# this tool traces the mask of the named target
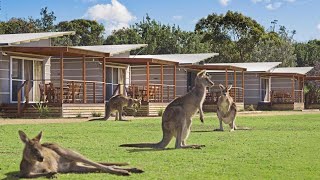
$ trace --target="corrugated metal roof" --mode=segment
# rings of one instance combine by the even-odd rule
[[[219,55],[218,53],[200,53],[198,54],[170,54],[152,55],[133,55],[129,57],[132,58],[147,58],[163,60],[175,62],[177,62],[180,64],[195,64],[212,57]]]
[[[248,72],[267,72],[271,70],[280,64],[282,63],[280,62],[253,62],[249,63],[209,63],[205,65],[229,65],[244,68],[246,68]]]
[[[314,68],[312,67],[286,67],[282,68],[276,68],[269,72],[274,73],[293,73],[305,75],[308,72]]]
[[[106,53],[110,53],[111,56],[114,55],[123,53],[132,51],[140,48],[145,47],[148,45],[146,44],[128,44],[124,45],[106,45],[88,46],[74,46],[71,48],[76,48],[86,50],[101,52]]]
[[[75,34],[75,32],[73,31],[68,31],[66,32],[52,32],[34,33],[30,33],[12,34],[1,34],[0,37],[0,45],[14,45],[22,43],[28,43],[32,41],[38,41],[42,39],[46,39],[68,35]]]

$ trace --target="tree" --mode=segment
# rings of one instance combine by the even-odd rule
[[[100,45],[104,42],[103,41],[104,26],[96,21],[92,20],[78,19],[74,19],[76,20],[68,21],[63,21],[57,24],[56,26],[56,30],[59,31],[74,31],[76,32],[74,36],[58,38],[54,41],[54,45],[71,45],[75,46],[96,45]]]
[[[264,28],[254,20],[241,14],[236,12],[229,11],[224,15],[218,15],[214,13],[209,15],[205,18],[200,19],[200,21],[196,24],[195,31],[204,34],[203,38],[203,42],[208,42],[212,45],[213,51],[219,52],[219,57],[217,57],[217,61],[232,62],[244,62],[249,60],[252,51],[255,46],[255,44],[259,42],[261,38],[265,33]]]
[[[175,25],[164,25],[151,18],[147,15],[146,18],[132,26],[115,31],[106,39],[105,44],[139,44],[143,43],[148,45],[141,54],[164,54],[185,53],[209,52],[209,43],[201,43],[202,35],[191,32],[183,31]]]
[[[293,37],[295,33],[295,31],[290,32],[286,30],[285,26],[280,26],[278,32],[275,32],[275,26],[276,20],[271,23],[273,24],[271,32],[269,32],[263,36],[254,48],[251,55],[251,60],[249,61],[259,62],[263,62],[278,61],[282,62],[281,66],[285,67],[292,66],[290,67],[296,66],[296,60],[295,49],[293,45]]]
[[[313,66],[318,62],[320,61],[320,40],[312,40],[305,43],[296,43],[295,46],[295,52],[297,56],[297,62],[298,66]]]

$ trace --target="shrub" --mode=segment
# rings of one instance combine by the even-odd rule
[[[247,111],[255,111],[255,109],[252,103],[251,105],[247,106]]]
[[[34,108],[38,111],[39,115],[39,117],[47,117],[49,116],[49,112],[50,112],[48,107],[47,105],[43,105],[43,103],[38,102],[34,107],[32,104],[33,108]]]
[[[76,116],[76,118],[81,118],[82,117],[81,113],[78,113]]]
[[[161,109],[158,110],[158,116],[162,116],[164,111],[165,110],[161,108]]]
[[[92,117],[101,117],[103,115],[99,112],[93,112],[91,113]]]

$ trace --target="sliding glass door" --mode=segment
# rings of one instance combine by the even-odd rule
[[[11,58],[11,66],[10,70],[11,74],[11,91],[10,95],[11,99],[11,103],[14,103],[18,101],[18,91],[21,86],[24,82],[26,80],[30,80],[28,92],[25,92],[25,88],[22,88],[22,92],[21,101],[25,101],[25,97],[26,95],[25,93],[28,93],[29,99],[29,102],[36,102],[40,100],[40,93],[39,84],[41,83],[43,71],[42,73],[42,61],[32,60],[33,59],[17,58]]]
[[[117,94],[116,90],[123,94],[124,90],[125,76],[125,68],[123,68],[107,66],[106,69],[106,98],[107,102],[114,94]],[[120,84],[121,86],[118,85]],[[120,89],[117,89],[118,88]]]

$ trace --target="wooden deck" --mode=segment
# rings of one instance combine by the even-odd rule
[[[48,107],[48,113],[45,115],[48,117],[66,117],[70,118],[75,117],[91,117],[93,113],[100,114],[102,118],[104,116],[105,106],[103,103],[93,104],[62,104],[56,103],[54,104],[46,103],[42,105]],[[10,118],[16,118],[18,117],[18,113],[17,104],[7,104],[2,106],[0,109],[0,115],[1,117]],[[34,103],[30,103],[25,106],[22,113],[20,117],[29,118],[37,118],[41,117],[41,113],[36,109],[36,104]]]

